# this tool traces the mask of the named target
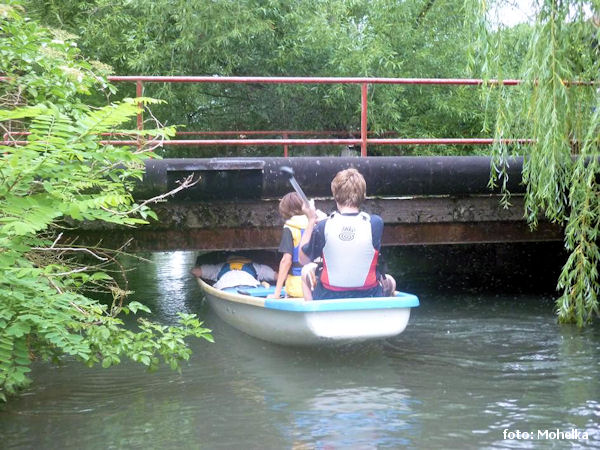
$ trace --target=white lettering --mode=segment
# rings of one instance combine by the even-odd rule
[[[588,440],[589,436],[588,432],[582,432],[577,429],[573,428],[564,432],[559,429],[551,430],[537,430],[537,439],[554,440]],[[531,437],[534,438],[535,434],[531,433]]]
[[[507,429],[503,429],[503,437],[506,441],[506,439],[511,440],[527,440],[532,439],[534,438],[533,433],[526,432],[519,430],[511,431]]]

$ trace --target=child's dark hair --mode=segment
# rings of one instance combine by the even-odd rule
[[[284,196],[281,200],[279,204],[279,211],[284,220],[288,220],[293,216],[303,214],[302,209],[303,204],[302,200],[299,195],[295,192],[290,192]]]

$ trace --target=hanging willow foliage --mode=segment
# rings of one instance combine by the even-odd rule
[[[523,181],[526,185],[525,216],[532,227],[536,226],[540,217],[565,226],[565,246],[570,254],[558,280],[558,289],[563,293],[557,300],[557,313],[560,322],[583,326],[599,314],[598,296],[600,292],[597,267],[599,262],[598,235],[600,228],[599,147],[600,117],[600,56],[599,45],[600,1],[540,0],[537,4],[535,23],[520,24],[516,28],[520,37],[528,47],[527,56],[522,62],[520,73],[510,74],[524,81],[517,87],[490,84],[487,95],[495,98],[495,139],[532,138],[532,144],[512,147],[500,142],[493,147],[493,161],[490,184],[504,186],[508,157],[517,154],[524,156]],[[503,79],[502,43],[509,30],[482,18],[490,17],[484,0],[466,0],[464,9],[472,15],[467,19],[477,39],[471,53],[480,57],[471,59],[474,68],[479,65],[484,77]]]

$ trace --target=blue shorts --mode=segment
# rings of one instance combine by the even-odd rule
[[[335,291],[327,289],[322,285],[320,281],[318,281],[313,291],[313,300],[337,299],[344,298],[382,297],[384,294],[382,286],[379,284],[373,288],[362,290]]]

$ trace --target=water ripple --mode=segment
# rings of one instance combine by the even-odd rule
[[[4,448],[120,449],[124,448],[297,449],[349,448],[354,449],[400,448],[534,448],[540,442],[502,439],[504,430],[566,430],[573,428],[590,433],[588,441],[543,441],[544,447],[600,448],[598,426],[600,415],[600,325],[583,330],[556,325],[551,298],[540,296],[463,293],[447,295],[429,291],[420,295],[422,305],[413,312],[406,332],[385,342],[329,349],[296,349],[269,344],[247,336],[224,323],[202,305],[199,290],[187,273],[194,262],[194,253],[153,254],[154,264],[140,264],[131,284],[137,295],[150,301],[156,319],[170,324],[178,311],[197,312],[213,331],[217,343],[190,340],[194,354],[180,375],[165,368],[152,375],[130,361],[109,369],[87,368],[66,359],[62,367],[36,364],[32,373],[36,384],[0,411],[0,430]]]

